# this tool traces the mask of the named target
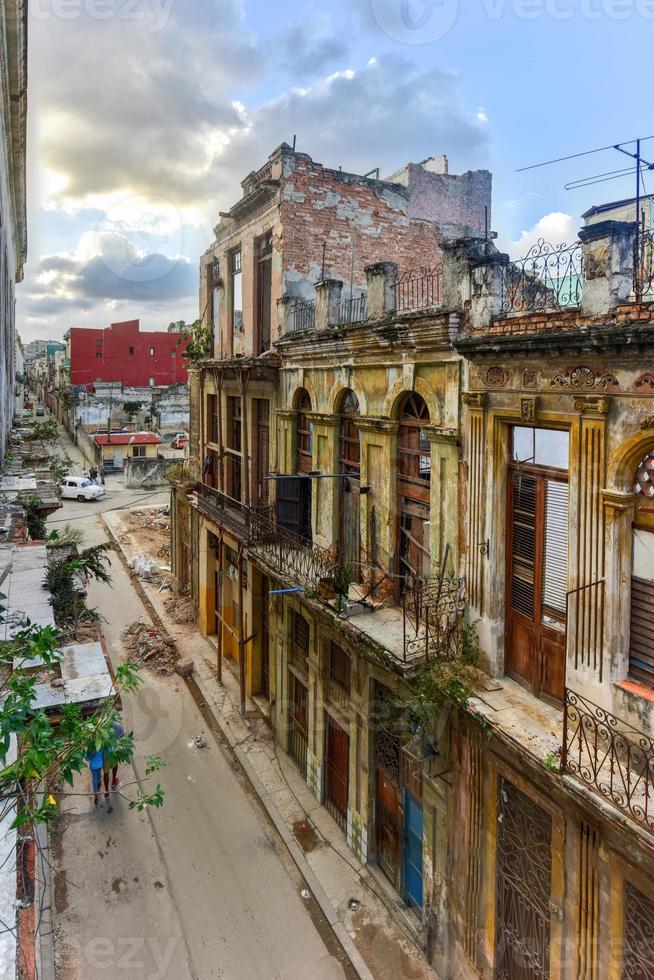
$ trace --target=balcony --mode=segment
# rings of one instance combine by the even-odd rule
[[[654,740],[628,723],[570,689],[565,691],[562,769],[631,819],[649,831],[654,833]]]

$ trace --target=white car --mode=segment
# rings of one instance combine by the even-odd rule
[[[104,486],[95,484],[89,479],[85,477],[68,476],[61,485],[61,496],[65,499],[76,499],[80,501],[89,501],[98,499],[106,494],[106,490]]]

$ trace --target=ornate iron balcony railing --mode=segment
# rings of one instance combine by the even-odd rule
[[[306,589],[315,590],[321,578],[330,576],[334,570],[335,563],[329,552],[315,544],[311,544],[277,524],[273,508],[268,506],[258,509],[248,506],[205,484],[199,484],[197,488],[199,511],[236,536],[240,541],[249,546],[251,552],[272,567],[279,575]]]
[[[460,618],[465,606],[463,578],[448,577],[426,583],[416,579],[411,588],[403,593],[402,600],[403,612],[404,662],[442,657],[454,660],[460,653]]]
[[[580,241],[570,246],[564,244],[552,245],[540,239],[524,257],[512,261],[502,268],[501,295],[501,317],[514,313],[526,313],[555,308],[574,308],[580,306],[583,283],[583,247]]]
[[[367,296],[363,293],[362,295],[341,300],[339,311],[339,323],[344,324],[360,322],[366,320],[367,316]]]
[[[638,244],[634,250],[634,292],[637,301],[645,300],[650,301],[654,299],[654,230],[641,230]]]
[[[611,803],[633,820],[654,832],[654,740],[628,723],[573,691],[566,688],[564,702],[564,726],[562,760],[562,770],[577,778],[600,796]]]
[[[409,312],[432,308],[442,305],[442,295],[443,267],[439,264],[430,270],[425,270],[418,274],[411,271],[406,272],[399,276],[393,285],[395,301],[395,308],[397,312]]]
[[[316,300],[306,300],[299,298],[293,298],[289,304],[287,323],[287,330],[290,332],[295,332],[315,329]]]

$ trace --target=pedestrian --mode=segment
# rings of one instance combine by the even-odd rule
[[[92,482],[95,483],[97,482],[98,472],[95,466],[91,466],[90,470],[89,471],[89,477]]]
[[[105,483],[105,472],[104,467],[102,463],[100,463],[99,475],[101,484],[104,485]]]
[[[103,765],[104,775],[105,799],[109,799],[109,775],[112,774],[111,789],[114,791],[119,787],[120,781],[118,777],[118,762],[112,750],[116,748],[116,743],[124,734],[124,727],[117,721],[112,722],[112,735],[108,743],[104,749],[104,756]]]
[[[99,797],[98,796],[101,785],[103,771],[104,757],[104,753],[102,748],[92,751],[90,748],[86,755],[86,759],[89,763],[89,767],[91,771],[92,779],[92,787],[94,795],[94,805],[97,806]],[[108,797],[108,793],[105,793],[105,798]]]

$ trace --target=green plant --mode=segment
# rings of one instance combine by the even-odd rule
[[[21,500],[26,509],[26,521],[29,535],[31,540],[36,541],[43,541],[46,537],[46,518],[41,514],[41,509],[43,502],[41,498],[37,496],[31,496],[27,501]]]
[[[184,341],[188,342],[182,355],[191,362],[200,361],[211,354],[214,334],[214,326],[212,322],[203,323],[203,320],[199,319],[179,332],[178,348],[182,348]]]
[[[346,562],[338,565],[334,571],[333,578],[335,591],[337,595],[347,597],[349,594],[349,590],[352,579],[352,573],[351,566]]]
[[[30,440],[35,441],[39,441],[47,443],[53,443],[57,441],[59,436],[57,423],[55,419],[48,419],[42,422],[36,422],[31,428]]]
[[[78,706],[64,705],[57,719],[34,707],[37,678],[24,668],[27,661],[40,663],[43,669],[55,669],[61,657],[57,630],[30,623],[8,642],[0,645],[0,816],[13,815],[12,826],[26,830],[40,823],[49,823],[57,812],[58,800],[67,793],[66,787],[72,787],[75,774],[85,770],[87,754],[112,743],[112,753],[119,762],[130,763],[134,754],[134,735],[130,732],[115,740],[113,726],[119,717],[112,699],[91,716],[84,715]],[[140,784],[123,784],[119,792],[127,798],[129,808],[142,812],[147,806],[162,807],[165,793],[159,783],[150,794]],[[138,666],[128,660],[115,668],[114,695],[135,693],[141,685]],[[164,765],[160,757],[152,756],[146,760],[145,774],[147,780]],[[4,621],[6,609],[2,602],[6,597],[0,593],[0,622]],[[134,797],[129,799],[124,792],[129,785],[137,786]]]
[[[557,753],[553,752],[548,752],[545,757],[544,763],[547,769],[552,772],[556,773],[560,773],[560,761]]]
[[[122,409],[125,414],[130,420],[140,412],[141,408],[141,403],[137,402],[128,402],[123,403]]]
[[[443,642],[436,642],[440,654],[426,660],[409,680],[406,694],[396,700],[395,707],[406,715],[411,731],[424,734],[431,730],[438,712],[448,703],[453,703],[465,709],[480,678],[482,655],[475,624],[467,624],[461,610],[443,631]]]
[[[87,609],[85,601],[86,594],[79,582],[90,577],[107,584],[111,582],[108,552],[111,548],[111,544],[105,543],[84,550],[78,556],[51,562],[46,575],[45,584],[51,594],[51,600],[55,621],[58,627],[69,630],[75,638],[80,626],[84,624],[97,623],[100,617],[95,609]]]
[[[48,536],[47,541],[59,547],[74,546],[79,546],[82,542],[84,534],[82,528],[66,524],[62,530],[53,530]]]
[[[50,456],[48,460],[48,468],[53,481],[59,486],[68,475],[70,471],[70,463],[68,460],[58,456]]]

